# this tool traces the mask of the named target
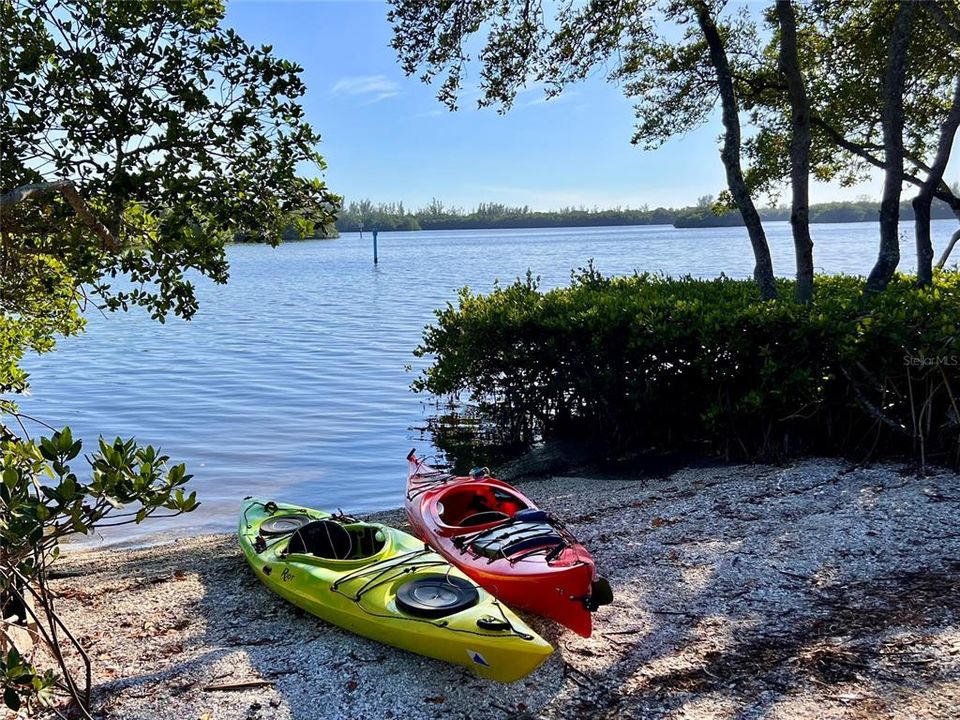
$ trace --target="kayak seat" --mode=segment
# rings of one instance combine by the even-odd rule
[[[527,522],[522,521],[512,523],[505,527],[495,527],[478,535],[470,545],[477,554],[492,559],[511,556],[541,547],[546,548],[555,548],[568,542],[548,522]]]
[[[454,527],[468,527],[495,521],[494,516],[486,513],[498,513],[511,518],[518,512],[528,509],[526,504],[518,499],[515,495],[495,487],[490,487],[476,483],[469,483],[463,487],[450,487],[436,503],[436,510],[440,520],[445,524]],[[498,519],[507,519],[498,515]],[[483,517],[472,517],[483,514]]]
[[[342,560],[350,557],[353,551],[353,539],[348,531],[338,522],[327,520],[316,520],[294,531],[287,546],[287,553],[308,554],[325,559]]]

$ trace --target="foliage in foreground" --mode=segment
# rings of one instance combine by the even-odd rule
[[[171,517],[197,508],[196,492],[186,495],[183,487],[190,479],[183,464],[169,466],[169,458],[150,446],[140,446],[133,440],[100,441],[97,451],[86,459],[88,479],[85,483],[71,465],[80,457],[82,445],[67,428],[37,440],[5,439],[0,444],[0,541],[4,554],[0,566],[0,589],[4,598],[2,639],[4,650],[0,662],[0,684],[6,706],[12,710],[49,703],[57,686],[89,705],[90,663],[82,647],[55,614],[54,598],[46,586],[47,566],[58,557],[61,539],[73,534],[88,534],[109,526],[139,523],[163,510]],[[33,626],[59,667],[58,671],[36,668],[30,655],[19,652],[9,631],[19,625]],[[86,687],[79,686],[71,674],[61,639],[67,640],[86,669]]]
[[[306,90],[300,66],[274,55],[271,47],[251,45],[221,23],[226,10],[220,0],[181,2],[104,2],[97,0],[2,0],[0,11],[8,51],[0,62],[0,87],[4,94],[3,151],[0,161],[0,283],[0,393],[22,392],[26,381],[19,364],[25,351],[50,351],[58,338],[84,329],[79,311],[89,303],[114,311],[141,306],[160,322],[172,315],[190,319],[198,309],[194,280],[202,275],[222,284],[229,274],[223,244],[238,235],[276,244],[287,227],[306,235],[332,222],[339,200],[320,180],[301,177],[301,169],[326,167],[316,149],[320,137],[306,120],[300,102]],[[0,411],[11,407],[0,399]]]
[[[960,273],[940,273],[931,288],[917,288],[911,279],[899,276],[881,296],[865,296],[863,278],[820,276],[815,300],[809,307],[786,301],[762,301],[753,282],[727,279],[703,280],[645,275],[606,279],[590,268],[574,276],[570,287],[541,292],[531,277],[482,296],[462,290],[457,304],[438,311],[436,324],[427,328],[417,355],[434,355],[434,361],[413,388],[443,396],[468,392],[484,416],[494,422],[504,440],[530,442],[540,438],[573,436],[599,439],[615,450],[641,447],[664,449],[689,448],[743,458],[772,458],[803,452],[869,457],[912,454],[921,460],[960,464]],[[790,297],[790,282],[782,281],[781,297]]]

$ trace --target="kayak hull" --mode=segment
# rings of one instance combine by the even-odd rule
[[[240,544],[250,566],[265,585],[280,596],[309,613],[351,632],[404,650],[466,667],[482,678],[511,683],[529,674],[547,659],[553,648],[485,590],[478,588],[476,601],[472,606],[441,617],[414,616],[399,604],[398,594],[407,582],[439,576],[463,584],[471,581],[436,554],[425,549],[422,543],[406,533],[375,523],[343,522],[344,529],[382,539],[382,545],[373,555],[337,560],[290,551],[292,536],[264,536],[259,532],[265,520],[305,515],[310,520],[337,520],[329,513],[251,498],[244,501],[239,528]],[[498,629],[488,630],[477,624],[482,618],[488,621],[497,620]]]

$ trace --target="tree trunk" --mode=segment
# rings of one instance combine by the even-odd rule
[[[758,285],[763,299],[774,299],[777,295],[771,255],[759,215],[753,202],[741,169],[741,134],[737,102],[728,60],[719,31],[704,0],[692,0],[691,4],[697,16],[698,22],[708,46],[710,57],[715,73],[722,106],[722,118],[725,131],[721,156],[726,172],[728,187],[744,221],[752,245],[755,258],[754,278]]]
[[[791,169],[792,205],[790,218],[795,248],[796,264],[796,302],[806,304],[812,300],[814,285],[813,246],[809,225],[809,190],[811,127],[810,109],[798,56],[795,14],[791,0],[776,0],[776,11],[781,33],[779,67],[785,78],[791,106],[792,137],[790,151]]]
[[[885,176],[880,208],[880,248],[878,258],[868,278],[866,292],[881,292],[887,287],[900,261],[899,236],[899,206],[904,170],[904,158],[903,137],[904,115],[903,100],[908,46],[911,35],[915,6],[913,2],[903,0],[899,5],[895,15],[888,53],[888,61],[884,81],[884,103],[882,118]]]
[[[917,254],[917,286],[922,287],[932,284],[933,262],[934,253],[932,244],[930,227],[932,198],[922,191],[912,201],[915,217],[915,235]]]
[[[938,262],[937,267],[939,269],[943,269],[952,251],[960,239],[960,230],[957,230],[953,235],[947,245],[941,257]]]
[[[957,78],[951,110],[941,126],[941,132],[936,155],[919,192],[912,202],[916,217],[915,228],[918,262],[918,285],[923,286],[932,284],[932,266],[934,254],[930,227],[931,207],[935,189],[941,182],[950,156],[955,135],[960,124],[960,77]]]

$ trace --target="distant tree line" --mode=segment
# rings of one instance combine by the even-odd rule
[[[672,208],[642,206],[638,208],[616,207],[606,209],[579,207],[568,207],[553,211],[536,211],[527,206],[513,206],[497,203],[482,203],[472,210],[446,206],[436,198],[428,206],[413,210],[407,209],[402,202],[374,203],[368,199],[346,203],[340,211],[335,228],[340,232],[356,232],[360,230],[400,231],[617,226],[646,225],[671,225],[680,228],[744,226],[740,212],[719,207],[712,196],[700,197],[696,206]],[[879,219],[879,202],[861,199],[856,201],[823,203],[810,206],[810,223],[829,223],[875,221]],[[789,206],[772,206],[758,209],[761,219],[771,221],[790,221]],[[945,202],[935,201],[931,217],[936,219],[954,217],[950,208]],[[901,203],[900,219],[911,220],[915,217],[913,207],[908,200]]]
[[[861,199],[856,201],[832,202],[809,205],[809,223],[822,223],[879,222],[880,202]],[[742,216],[738,211],[718,208],[710,196],[701,199],[697,206],[679,209],[672,224],[679,228],[727,227],[745,225]],[[765,221],[791,221],[791,207],[782,205],[758,208],[759,217]],[[946,202],[935,199],[931,211],[931,219],[948,219],[954,217],[953,211]],[[915,210],[910,200],[903,200],[900,204],[900,219],[910,221],[915,219]]]

